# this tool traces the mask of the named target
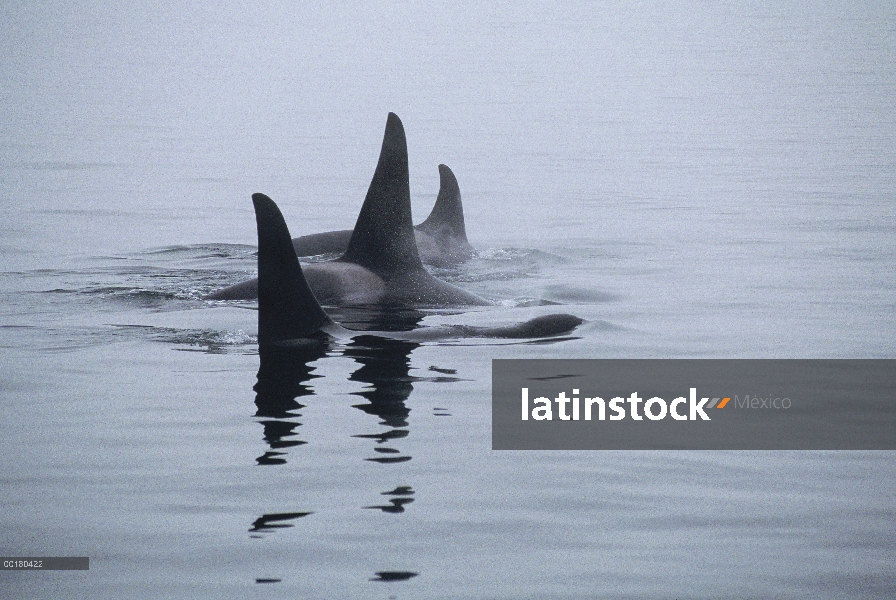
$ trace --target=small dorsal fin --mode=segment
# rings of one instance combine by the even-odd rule
[[[418,254],[411,215],[407,145],[402,123],[394,113],[389,113],[378,163],[345,254],[340,260],[355,263],[368,269],[387,280],[397,272],[423,268]]]
[[[451,169],[443,164],[438,165],[440,176],[440,187],[436,202],[428,218],[416,227],[419,230],[436,237],[448,235],[452,238],[467,242],[462,202],[458,183]]]
[[[295,253],[287,226],[277,205],[267,196],[257,193],[252,196],[256,216],[258,236],[258,277],[259,323],[258,339],[260,346],[280,343],[285,341],[309,337],[331,322],[317,301],[307,283]]]

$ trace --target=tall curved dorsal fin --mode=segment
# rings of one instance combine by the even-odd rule
[[[331,321],[320,306],[309,287],[303,274],[293,247],[289,232],[281,212],[273,200],[263,194],[257,193],[252,196],[256,217],[258,236],[258,279],[259,325],[258,338],[260,346],[280,343],[285,341],[309,337]]]
[[[443,164],[438,165],[440,176],[440,187],[436,202],[430,214],[425,221],[418,225],[417,229],[435,237],[439,237],[446,234],[455,239],[459,239],[467,242],[463,209],[461,197],[458,183],[451,169]]]
[[[418,254],[411,215],[407,146],[405,134],[401,120],[393,113],[389,113],[379,160],[345,254],[340,260],[359,264],[387,280],[397,272],[423,268]]]

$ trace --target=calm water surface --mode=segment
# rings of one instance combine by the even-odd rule
[[[896,596],[896,459],[888,452],[491,452],[491,358],[714,357],[896,357],[896,11],[889,5],[740,5],[547,3],[291,7],[188,6],[164,2],[139,7],[10,4],[0,9],[0,408],[0,555],[90,556],[89,572],[0,572],[0,598],[265,598],[891,598]],[[474,340],[415,343],[360,336],[260,370],[253,303],[204,303],[201,294],[253,275],[255,231],[250,194],[260,190],[279,202],[294,235],[351,226],[370,183],[388,111],[397,112],[407,128],[415,221],[427,215],[438,189],[437,164],[449,164],[459,178],[475,260],[437,275],[499,302],[493,309],[416,312],[334,311],[355,328],[508,323],[551,312],[570,312],[588,320],[570,338],[537,344]]]

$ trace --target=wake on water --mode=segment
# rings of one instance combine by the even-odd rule
[[[62,351],[127,339],[146,339],[173,345],[184,350],[254,352],[251,346],[257,342],[253,324],[257,301],[220,302],[201,300],[207,293],[257,275],[257,247],[240,244],[205,243],[164,247],[90,259],[83,269],[43,269],[15,274],[26,288],[13,302],[21,307],[17,314],[34,317],[25,326],[46,333],[46,340],[34,341],[44,349]],[[481,325],[514,321],[513,309],[564,304],[590,304],[609,300],[602,292],[583,290],[564,283],[545,284],[541,278],[544,270],[575,264],[575,260],[533,249],[510,247],[479,250],[469,261],[449,268],[426,267],[435,275],[497,302],[498,307],[435,309],[380,309],[373,307],[325,307],[335,320],[351,330],[407,331],[428,325],[427,321],[450,322],[461,316]],[[232,310],[226,312],[240,315],[245,326],[231,327],[232,318],[223,318],[217,328],[209,308],[218,316],[227,304]],[[330,260],[332,256],[307,257],[307,262]],[[54,314],[61,319],[37,319],[38,315]],[[516,295],[506,298],[508,290]]]

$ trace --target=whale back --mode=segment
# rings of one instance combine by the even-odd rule
[[[386,280],[390,279],[397,273],[423,269],[417,248],[411,214],[407,144],[402,122],[394,113],[389,113],[379,160],[344,256],[339,260],[357,264],[368,269]]]
[[[259,345],[264,346],[302,338],[308,338],[332,322],[320,306],[307,283],[293,248],[289,232],[281,212],[273,200],[263,194],[255,193],[252,198],[255,209],[258,235],[258,259]]]
[[[416,226],[417,229],[438,238],[446,236],[458,242],[468,243],[466,233],[462,202],[458,183],[451,169],[443,164],[438,165],[440,176],[440,187],[436,202],[430,214],[425,221]]]
[[[259,343],[260,353],[300,350],[319,351],[318,345],[331,336],[352,335],[349,331],[338,326],[326,315],[307,283],[292,245],[288,228],[278,207],[271,199],[262,194],[253,194],[258,233],[258,255]],[[573,330],[584,321],[572,315],[553,314],[539,317],[512,326],[482,327],[460,325],[415,329],[410,331],[364,332],[364,334],[404,340],[419,341],[458,337],[507,338],[538,338],[558,336]],[[425,277],[430,277],[426,271],[421,269]],[[440,281],[442,286],[454,287]],[[411,275],[412,280],[420,275]]]

